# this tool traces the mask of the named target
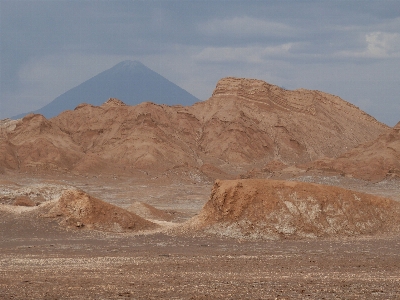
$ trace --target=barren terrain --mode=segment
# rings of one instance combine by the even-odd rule
[[[31,114],[20,120],[0,120],[0,299],[400,299],[400,182],[399,177],[400,125],[390,128],[339,97],[318,91],[303,90],[289,91],[259,80],[229,77],[219,80],[211,98],[188,107],[160,105],[148,102],[129,107],[119,100],[111,98],[101,106],[82,104],[49,120],[40,115]]]
[[[396,126],[387,132],[381,135],[376,139],[359,145],[336,158],[326,158],[309,163],[310,169],[320,169],[349,175],[358,178],[371,181],[380,181],[386,178],[400,178],[400,121]]]
[[[206,233],[178,234],[167,231],[147,233],[128,232],[120,233],[65,227],[56,220],[25,215],[21,208],[26,210],[33,208],[16,206],[18,217],[3,210],[6,205],[2,204],[0,231],[1,238],[0,249],[0,299],[231,299],[396,299],[400,297],[400,256],[397,250],[400,246],[400,235],[387,235],[338,238],[318,238],[295,240],[248,240],[244,238],[225,238]],[[83,176],[35,177],[28,174],[10,173],[0,178],[2,195],[15,196],[26,193],[32,198],[41,190],[43,201],[49,200],[62,190],[74,187],[122,208],[138,207],[137,200],[166,213],[153,215],[153,220],[166,228],[171,228],[197,215],[210,197],[212,186],[209,182],[179,184],[121,176],[115,180],[112,176],[89,177]],[[376,183],[342,177],[316,177],[306,176],[294,178],[298,181],[312,181],[339,186],[360,192],[366,192],[400,201],[400,183],[396,181],[384,181]],[[169,221],[161,219],[167,215],[172,216]]]
[[[257,168],[271,167],[271,162],[288,166],[303,164],[326,157],[335,158],[362,143],[368,142],[387,132],[390,128],[339,97],[322,92],[302,89],[290,91],[260,80],[228,77],[220,79],[210,99],[186,107],[161,105],[147,102],[134,106],[125,105],[121,100],[111,98],[100,107],[82,103],[73,110],[68,110],[49,120],[38,114],[31,114],[18,121],[1,121],[0,126],[0,172],[7,170],[27,171],[33,173],[45,173],[51,171],[76,174],[123,174],[130,175],[140,170],[154,174],[168,174],[177,170],[192,172],[193,176],[204,176],[212,179],[239,175]]]

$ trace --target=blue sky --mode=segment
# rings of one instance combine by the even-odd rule
[[[320,90],[337,95],[359,107],[386,124],[393,126],[400,120],[400,1],[300,1],[296,0],[264,1],[98,1],[38,1],[0,0],[0,69],[1,73],[0,102],[0,119],[42,107],[66,91],[123,60],[138,60],[202,100],[209,99],[218,79],[228,76],[255,78],[290,89],[303,88]]]

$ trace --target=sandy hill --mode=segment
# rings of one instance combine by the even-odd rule
[[[400,178],[400,121],[393,129],[381,135],[376,139],[360,145],[338,157],[334,159],[324,159],[318,160],[307,165],[309,169],[317,169],[338,172],[356,177],[362,179],[372,181],[379,181],[385,178]]]
[[[129,172],[140,169],[148,171],[165,172],[178,167],[203,171],[209,176],[237,175],[257,167],[263,167],[273,160],[275,165],[290,165],[309,162],[322,157],[337,157],[357,145],[374,139],[388,130],[387,126],[379,122],[356,107],[338,97],[318,91],[302,90],[289,91],[259,80],[236,78],[224,78],[219,81],[213,94],[209,100],[189,106],[168,106],[146,102],[131,107],[116,99],[111,99],[99,107],[82,103],[73,110],[68,110],[49,120],[39,115],[29,115],[17,123],[14,129],[1,130],[0,164],[2,168],[35,171],[48,169],[97,173],[114,172]]]
[[[7,220],[30,220],[31,224],[46,223],[50,226],[56,222],[63,228],[82,229],[91,229],[109,232],[139,232],[158,229],[160,226],[137,215],[133,206],[129,211],[96,198],[83,191],[69,185],[44,183],[23,186],[10,182],[5,181],[0,192],[0,213],[1,217]],[[149,206],[147,209],[161,217],[163,212]]]
[[[290,238],[341,237],[346,236],[369,235],[397,232],[400,228],[400,203],[393,200],[358,192],[351,191],[336,187],[300,182],[251,179],[249,180],[236,180],[216,181],[209,200],[199,214],[187,223],[185,229],[190,230],[204,231],[220,235],[239,238],[271,239]]]
[[[61,196],[56,202],[48,204],[42,211],[46,209],[49,211],[42,214],[42,217],[59,219],[61,225],[73,228],[81,228],[94,229],[104,231],[118,232],[129,231],[140,231],[158,228],[156,224],[146,220],[134,213],[113,205],[91,196],[83,191],[70,189],[62,192]]]
[[[158,229],[159,225],[147,220],[138,214],[158,220],[162,220],[171,218],[169,214],[159,210],[147,204],[139,204],[133,205],[127,210],[103,201],[81,190],[69,185],[44,183],[23,186],[10,182],[3,182],[3,188],[0,194],[0,212],[8,216],[13,214],[16,219],[45,220],[55,221],[65,228],[80,229],[91,229],[110,232],[135,232]]]

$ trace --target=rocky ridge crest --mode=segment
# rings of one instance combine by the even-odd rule
[[[135,106],[124,105],[122,101],[112,98],[100,106],[81,104],[73,110],[68,110],[49,120],[40,115],[30,115],[17,122],[14,130],[2,131],[0,153],[0,171],[9,169],[38,172],[51,170],[91,173],[129,173],[135,170],[143,170],[158,173],[180,168],[201,172],[202,168],[211,174],[225,174],[234,176],[256,168],[262,168],[270,162],[284,166],[306,163],[325,157],[335,158],[362,143],[370,141],[385,133],[389,128],[354,106],[336,96],[317,91],[301,90],[289,91],[259,80],[227,77],[219,81],[211,98],[190,106],[170,106],[144,102]]]

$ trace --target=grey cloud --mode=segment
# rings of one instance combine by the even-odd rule
[[[0,118],[5,117],[24,106],[39,106],[76,84],[124,59],[138,59],[156,71],[204,100],[208,97],[220,76],[237,76],[257,78],[290,88],[301,87],[323,89],[353,101],[359,101],[361,108],[368,107],[385,119],[385,110],[388,115],[398,111],[395,85],[386,83],[399,76],[396,70],[400,69],[399,42],[400,15],[398,1],[294,1],[113,1],[24,1],[0,0],[0,37],[1,57]],[[363,84],[369,88],[370,101],[360,101]],[[377,97],[386,104],[380,107],[370,105]],[[351,81],[357,82],[352,91]],[[380,91],[374,94],[372,87]]]
[[[200,33],[210,36],[243,38],[277,37],[275,36],[284,37],[291,37],[296,36],[297,32],[296,28],[291,27],[286,24],[272,21],[249,17],[250,16],[242,16],[240,17],[235,17],[227,19],[216,19],[207,21],[198,25]]]

